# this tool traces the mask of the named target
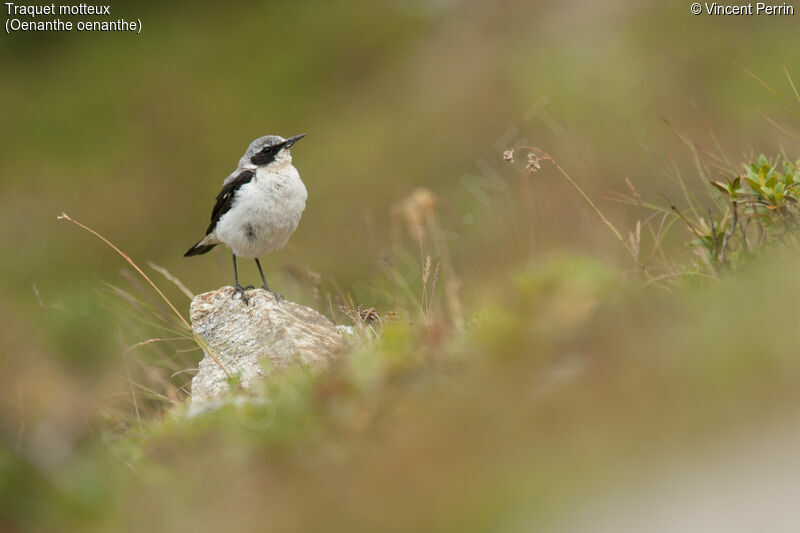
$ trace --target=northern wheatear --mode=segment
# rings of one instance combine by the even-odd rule
[[[183,255],[190,256],[204,254],[220,243],[225,245],[232,250],[236,294],[247,304],[246,290],[254,287],[243,287],[239,284],[236,260],[237,256],[255,259],[263,282],[263,288],[278,298],[280,297],[269,289],[258,258],[284,247],[288,239],[297,227],[306,203],[307,191],[295,167],[289,150],[292,145],[306,135],[302,134],[287,139],[273,135],[264,136],[253,141],[239,162],[237,169],[225,180],[212,211],[211,222],[204,237]]]

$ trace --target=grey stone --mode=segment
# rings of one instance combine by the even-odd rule
[[[236,376],[244,390],[258,391],[258,383],[266,373],[280,372],[292,366],[300,366],[315,371],[321,370],[346,347],[345,341],[332,323],[313,309],[285,300],[277,301],[273,295],[261,289],[249,290],[247,294],[249,305],[245,305],[238,296],[233,297],[233,287],[228,286],[195,296],[190,307],[192,329],[207,345],[197,373],[192,381],[192,410],[219,403],[230,389],[227,375]],[[217,360],[209,355],[210,350]]]

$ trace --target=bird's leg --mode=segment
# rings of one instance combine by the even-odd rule
[[[281,294],[271,291],[268,286],[261,266],[258,258],[254,258],[257,265],[263,284],[262,288],[268,292],[269,292],[275,297],[276,301],[280,301],[283,297]]]
[[[239,293],[241,299],[245,305],[248,305],[248,300],[246,296],[246,290],[254,287],[251,286],[247,287],[243,287],[239,284],[238,279],[238,273],[237,268],[236,255],[232,253],[235,282],[234,291],[232,297]]]

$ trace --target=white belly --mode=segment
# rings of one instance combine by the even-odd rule
[[[278,174],[258,169],[256,175],[252,181],[242,186],[236,193],[234,203],[230,210],[220,218],[214,233],[217,239],[231,249],[238,257],[253,258],[259,257],[284,247],[290,236],[298,226],[307,198],[307,191],[294,166],[288,165]]]

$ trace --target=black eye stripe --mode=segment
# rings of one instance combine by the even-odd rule
[[[265,165],[269,163],[274,160],[279,150],[280,146],[271,146],[263,149],[258,153],[251,157],[251,163],[258,165]]]

